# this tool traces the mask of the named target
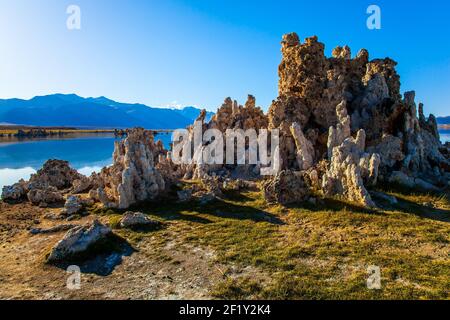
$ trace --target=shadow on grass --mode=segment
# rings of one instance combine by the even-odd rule
[[[336,212],[345,211],[349,211],[357,213],[361,213],[375,215],[385,215],[385,213],[378,209],[374,209],[360,206],[349,202],[343,201],[337,199],[325,198],[327,199],[322,199],[322,203],[314,204],[307,203],[293,204],[288,205],[285,207],[292,209],[306,209],[313,212],[318,212],[329,211]]]
[[[450,222],[450,210],[441,209],[420,204],[404,199],[398,199],[398,203],[393,207],[398,210],[399,209],[407,213],[413,214],[420,217],[443,222]]]
[[[397,194],[401,196],[414,197],[418,198],[422,196],[422,203],[415,202],[405,198],[397,196],[398,204],[391,204],[384,202],[387,211],[391,211],[398,210],[418,216],[429,219],[444,222],[450,222],[450,209],[435,208],[432,203],[438,202],[445,203],[446,207],[450,208],[450,190],[446,189],[441,192],[432,192],[425,190],[412,189],[396,185],[382,185],[378,188],[383,192]]]
[[[227,200],[217,198],[205,204],[196,201],[192,201],[184,203],[179,203],[174,200],[157,203],[148,203],[142,204],[134,208],[146,214],[153,215],[167,221],[176,220],[180,220],[203,224],[206,224],[214,222],[212,218],[215,217],[240,220],[251,220],[255,222],[266,222],[280,225],[285,223],[272,214],[268,212],[255,207],[256,206],[247,205],[245,201],[252,199],[244,195],[233,194],[229,199],[227,194]],[[229,201],[231,199],[234,201]]]
[[[387,212],[398,211],[408,214],[412,214],[424,218],[437,221],[446,222],[450,222],[450,210],[437,208],[418,203],[402,198],[397,198],[398,203],[392,204],[385,200],[377,198],[374,200],[381,209],[374,209],[362,207],[351,203],[334,199],[325,199],[322,204],[313,205],[308,203],[294,204],[286,206],[286,208],[295,209],[306,209],[313,212],[318,212],[329,211],[336,212],[347,211],[357,213],[382,216],[386,216]]]

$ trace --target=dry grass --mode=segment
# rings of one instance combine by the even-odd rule
[[[198,203],[144,206],[138,209],[162,221],[178,221],[170,229],[169,237],[174,233],[182,234],[184,243],[202,246],[216,251],[216,262],[226,267],[224,280],[216,285],[212,293],[216,298],[249,299],[448,299],[450,283],[450,210],[448,195],[410,194],[399,191],[393,193],[399,200],[399,204],[380,210],[368,210],[337,201],[328,200],[317,206],[294,206],[290,207],[266,206],[259,192],[246,192],[240,195],[230,194],[224,199],[201,207]],[[367,290],[367,268],[370,264],[381,267],[382,290]],[[254,268],[256,273],[240,275],[235,269]]]
[[[259,192],[228,192],[223,199],[203,205],[195,201],[182,204],[171,198],[165,201],[143,205],[132,209],[141,211],[164,224],[161,229],[149,232],[139,232],[117,229],[114,232],[129,242],[137,250],[108,276],[86,275],[90,280],[79,293],[66,292],[60,283],[65,283],[65,271],[46,266],[37,258],[63,235],[52,235],[50,240],[43,236],[30,237],[24,228],[42,214],[31,207],[24,207],[22,215],[14,214],[15,207],[4,206],[2,224],[11,228],[3,230],[3,245],[0,249],[3,270],[0,274],[4,288],[0,287],[0,297],[45,297],[52,292],[63,298],[164,298],[168,297],[234,299],[450,299],[450,203],[448,194],[427,194],[398,189],[382,189],[398,198],[398,204],[380,203],[384,209],[369,210],[335,200],[320,201],[315,207],[309,204],[285,207],[267,205]],[[122,212],[92,208],[91,215],[83,219],[97,218],[117,228]],[[381,290],[368,290],[366,283],[368,277],[367,267],[374,264],[381,268]],[[34,264],[13,264],[25,254]],[[25,275],[30,275],[28,280],[24,281]]]

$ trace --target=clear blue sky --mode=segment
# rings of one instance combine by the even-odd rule
[[[296,31],[302,39],[315,34],[325,43],[328,56],[334,46],[348,44],[355,55],[360,48],[367,48],[372,58],[389,56],[399,62],[398,70],[402,80],[402,91],[416,89],[418,101],[424,101],[426,111],[441,115],[450,115],[450,1],[381,1],[377,0],[329,1],[178,0],[0,0],[0,98],[16,97],[25,98],[52,93],[76,93],[83,96],[104,96],[124,102],[139,102],[154,106],[183,105],[195,105],[212,110],[219,106],[226,96],[231,96],[243,103],[248,93],[254,94],[259,105],[266,109],[277,95],[277,68],[280,61],[280,40],[283,33]],[[71,4],[79,5],[82,13],[82,30],[70,31],[66,27],[66,7]],[[371,31],[366,28],[366,9],[371,4],[377,4],[382,9],[382,29]]]

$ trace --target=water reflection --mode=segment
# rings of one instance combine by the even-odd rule
[[[11,185],[15,183],[21,179],[26,179],[27,181],[31,175],[32,174],[36,172],[36,170],[30,167],[24,167],[26,168],[15,169],[11,169],[7,168],[3,169],[0,169],[0,188],[3,188],[4,185]]]
[[[116,138],[110,134],[102,134],[98,135],[59,139],[44,139],[0,142],[0,190],[6,185],[10,185],[22,179],[28,180],[30,175],[36,172],[49,159],[59,159],[69,161],[70,165],[84,175],[89,175],[93,172],[98,172],[104,167],[112,164],[112,155]],[[161,139],[167,148],[171,138],[171,134],[157,134],[156,139]]]

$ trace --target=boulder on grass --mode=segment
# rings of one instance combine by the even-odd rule
[[[133,212],[129,211],[131,212],[126,212],[123,217],[120,221],[120,227],[129,229],[144,228],[155,226],[155,227],[160,225],[161,224],[157,221],[152,220],[147,217],[147,216],[140,212]]]
[[[100,241],[105,239],[112,234],[112,230],[108,227],[102,224],[97,219],[90,225],[84,226],[80,226],[73,228],[67,232],[63,239],[58,242],[53,248],[47,259],[48,263],[62,262],[75,259],[82,256],[84,254],[91,248]]]

